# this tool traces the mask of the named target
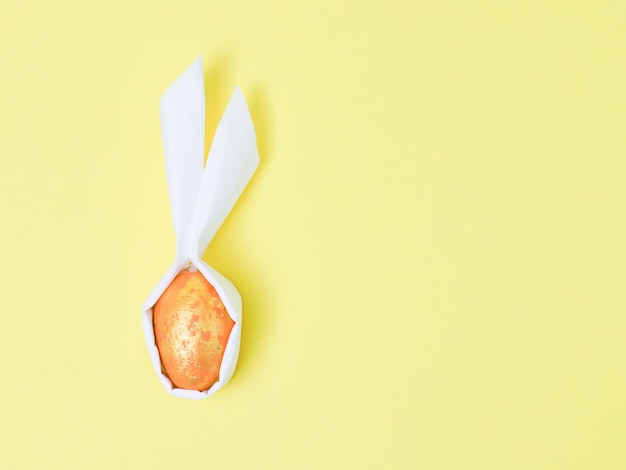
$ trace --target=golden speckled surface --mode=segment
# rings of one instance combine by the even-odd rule
[[[176,387],[193,390],[205,390],[218,380],[220,366],[229,336],[234,325],[215,289],[199,272],[182,271],[171,283],[154,306],[154,323],[156,343],[159,350],[162,364],[165,372]]]

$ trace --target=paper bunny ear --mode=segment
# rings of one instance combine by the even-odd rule
[[[192,228],[198,192],[202,179],[204,160],[205,105],[204,84],[201,55],[191,65],[165,92],[161,99],[160,112],[166,171],[176,240],[176,264],[180,265],[188,260],[191,246],[190,236]]]
[[[191,239],[191,256],[200,258],[236,202],[259,164],[259,156],[256,143],[256,135],[248,107],[240,89],[236,87],[219,124],[210,150],[199,190]]]

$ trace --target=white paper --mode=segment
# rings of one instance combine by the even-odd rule
[[[205,95],[201,56],[168,88],[162,97],[160,111],[166,173],[176,239],[176,251],[174,263],[144,302],[142,317],[144,334],[152,364],[163,386],[172,395],[192,399],[206,398],[224,386],[233,375],[237,362],[241,337],[242,303],[240,295],[234,285],[200,258],[244,189],[259,163],[255,131],[247,105],[240,89],[236,88],[219,124],[204,168]],[[161,369],[160,357],[155,341],[153,325],[153,307],[177,274],[190,266],[198,269],[218,293],[228,313],[235,323],[231,332],[220,368],[219,380],[207,390],[198,391],[175,388]]]

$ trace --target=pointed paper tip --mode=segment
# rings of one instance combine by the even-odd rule
[[[161,97],[160,106],[162,110],[169,97],[167,96],[177,94],[174,90],[181,88],[180,92],[184,92],[189,85],[189,82],[194,80],[194,78],[199,78],[202,83],[202,87],[204,87],[204,82],[202,64],[202,54],[199,54],[193,62],[185,69],[183,73],[174,80],[165,91]]]
[[[240,87],[236,85],[232,94],[229,102],[228,107],[232,107],[236,109],[238,108],[244,110],[245,114],[251,120],[249,108],[246,100]]]
[[[198,64],[201,68],[202,66],[202,53],[200,53],[197,57],[192,65]]]

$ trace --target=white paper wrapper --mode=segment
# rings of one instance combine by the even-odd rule
[[[224,386],[231,379],[236,366],[240,345],[242,313],[241,297],[234,285],[201,259],[203,253],[237,200],[259,164],[255,131],[247,105],[239,88],[235,89],[217,129],[205,167],[204,158],[205,103],[203,74],[201,56],[167,89],[161,100],[160,112],[166,172],[176,239],[176,253],[174,263],[143,304],[143,328],[152,364],[163,386],[172,395],[192,399],[206,398]],[[190,267],[196,267],[216,290],[235,325],[232,329],[220,367],[219,380],[207,390],[198,391],[175,388],[162,370],[153,327],[153,307],[177,274]]]

